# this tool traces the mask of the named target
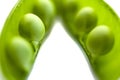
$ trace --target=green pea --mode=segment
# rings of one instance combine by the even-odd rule
[[[85,7],[81,9],[80,10],[77,14],[75,18],[75,26],[78,33],[86,33],[87,31],[87,33],[95,27],[97,23],[97,15],[92,7]]]
[[[104,25],[100,25],[102,26],[98,26],[93,29],[88,35],[86,42],[86,46],[89,52],[93,55],[103,55],[108,53],[112,48],[114,44],[114,38],[113,34],[110,29],[106,26]]]
[[[18,66],[23,68],[28,69],[31,63],[32,57],[34,54],[32,46],[29,44],[31,43],[29,43],[24,39],[20,37],[16,37],[14,38],[7,44],[6,48],[7,56],[8,54],[11,60],[12,58],[13,63],[14,63]]]
[[[20,22],[19,27],[19,31],[20,35],[29,40],[30,41],[39,41],[44,37],[45,31],[45,27],[43,23],[39,17],[33,14],[29,13],[25,15],[24,15]]]
[[[6,57],[6,61],[7,60],[6,64],[10,64],[8,65],[9,69],[9,73],[11,71],[11,74],[8,75],[12,75],[8,78],[10,78],[10,80],[13,78],[16,79],[20,77],[21,77],[20,79],[24,80],[24,77],[25,79],[28,75],[29,70],[30,71],[32,64],[34,52],[32,47],[29,42],[24,39],[20,37],[15,37],[10,41],[8,42],[5,49],[7,59]],[[4,73],[7,74],[8,74],[8,73]]]

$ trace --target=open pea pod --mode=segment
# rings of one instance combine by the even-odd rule
[[[120,51],[119,47],[120,43],[120,28],[119,19],[118,17],[108,5],[104,2],[100,0],[62,0],[62,6],[58,6],[60,8],[61,12],[62,19],[66,29],[68,32],[77,43],[83,51],[87,57],[90,64],[90,66],[97,80],[118,80],[120,77]],[[57,2],[55,3],[58,5]]]
[[[26,80],[31,70],[37,54],[39,49],[39,48],[44,40],[48,35],[51,29],[51,26],[53,22],[55,14],[55,11],[54,6],[50,0],[18,0],[17,4],[15,6],[12,10],[7,19],[3,28],[0,39],[0,70],[2,73],[5,80]]]

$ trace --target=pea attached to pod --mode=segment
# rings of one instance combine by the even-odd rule
[[[87,33],[95,27],[97,23],[97,15],[92,7],[84,7],[81,9],[80,10],[77,14],[75,18],[75,24],[77,32],[82,33]]]
[[[9,71],[13,71],[11,73],[11,75],[16,75],[13,77],[19,77],[17,78],[22,77],[24,78],[25,74],[28,74],[28,72],[31,68],[33,58],[34,52],[32,47],[29,42],[24,39],[20,37],[14,37],[11,41],[10,40],[6,46],[6,54],[8,62],[11,63],[9,67],[8,65],[9,69]],[[25,73],[22,75],[21,72]],[[14,67],[14,71],[12,70]]]
[[[19,26],[19,31],[20,35],[27,39],[27,40],[32,41],[39,41],[44,37],[45,31],[45,27],[42,21],[39,17],[34,14],[30,13],[29,13],[25,15],[24,16],[21,20]]]
[[[98,26],[93,29],[88,35],[86,42],[86,46],[89,52],[94,55],[103,55],[108,53],[112,48],[114,44],[114,37],[112,31],[109,29],[110,28],[104,25],[100,25],[102,26]]]

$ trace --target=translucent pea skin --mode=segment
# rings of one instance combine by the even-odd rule
[[[18,1],[10,13],[5,23],[1,33],[0,40],[0,71],[2,72],[2,76],[6,79],[4,80],[27,80],[28,77],[30,73],[39,50],[41,45],[49,34],[50,30],[51,30],[54,19],[56,14],[53,3],[49,0],[18,0]],[[50,8],[44,8],[46,7],[42,4],[45,3]],[[38,4],[38,5],[36,10],[36,5]],[[39,10],[38,12],[37,10],[38,8]]]

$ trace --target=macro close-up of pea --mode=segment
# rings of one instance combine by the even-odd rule
[[[92,76],[93,76],[94,80],[120,80],[120,51],[119,47],[120,43],[120,22],[119,15],[120,15],[116,10],[112,4],[114,1],[110,3],[110,1],[104,0],[18,0],[14,5],[14,6],[11,10],[7,16],[5,21],[3,27],[0,26],[1,27],[0,36],[0,80],[29,80],[29,76],[31,75],[34,68],[35,63],[39,53],[41,50],[42,44],[43,46],[51,34],[52,32],[53,27],[56,21],[60,22],[61,25],[62,23],[63,28],[71,39],[76,43],[78,48],[82,51],[80,54],[83,54],[90,70]],[[60,39],[62,35],[65,36],[61,32],[61,36],[57,35]],[[55,40],[54,40],[51,46],[55,45]],[[61,44],[62,40],[61,40],[57,42]],[[63,56],[66,55],[65,52]],[[60,62],[63,59],[61,58]],[[57,32],[53,34],[57,34]],[[75,54],[73,54],[74,58]],[[77,76],[77,73],[73,73],[76,74]],[[53,49],[56,50],[56,48]],[[73,80],[72,77],[71,80]],[[64,43],[63,46],[65,45]],[[58,63],[53,63],[56,64]],[[86,73],[88,72],[83,72]],[[63,79],[66,80],[68,79]]]

